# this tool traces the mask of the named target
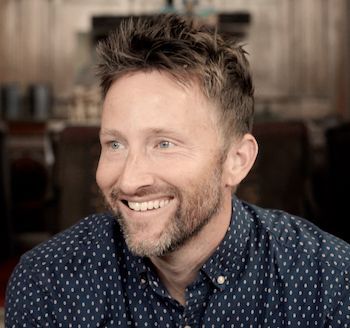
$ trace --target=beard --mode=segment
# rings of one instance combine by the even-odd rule
[[[127,219],[123,215],[117,202],[120,192],[117,188],[111,191],[110,197],[109,206],[118,221],[121,228],[127,245],[130,251],[134,254],[141,257],[164,256],[178,249],[200,232],[221,209],[222,201],[222,191],[221,186],[222,166],[217,163],[214,168],[199,177],[194,181],[190,182],[186,190],[182,190],[172,185],[168,185],[161,187],[152,186],[139,189],[136,195],[141,196],[156,194],[171,195],[171,197],[178,200],[178,205],[173,216],[168,221],[165,227],[157,239],[153,238],[139,240],[136,238],[137,232],[147,228],[142,223],[130,225]]]

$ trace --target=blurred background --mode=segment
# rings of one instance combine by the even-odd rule
[[[206,24],[240,40],[248,51],[256,90],[256,121],[254,133],[260,145],[259,157],[252,171],[237,192],[241,198],[265,207],[279,208],[304,217],[331,233],[350,242],[350,232],[348,228],[349,213],[347,209],[350,181],[350,63],[350,1],[343,0],[146,0],[0,0],[0,242],[0,307],[9,274],[22,253],[73,224],[86,215],[104,209],[94,176],[99,154],[98,128],[101,106],[99,89],[94,75],[95,45],[102,38],[126,16],[146,16],[158,13],[173,12],[195,17],[197,21]]]

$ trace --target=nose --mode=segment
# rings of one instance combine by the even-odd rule
[[[139,189],[150,186],[154,184],[154,175],[152,174],[147,156],[140,154],[133,154],[129,153],[126,159],[119,177],[118,182],[118,186],[122,193],[130,195],[136,194]]]

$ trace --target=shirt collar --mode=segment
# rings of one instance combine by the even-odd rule
[[[214,253],[203,266],[202,269],[213,283],[217,287],[221,289],[225,287],[225,285],[229,283],[226,278],[229,272],[231,277],[235,270],[237,273],[241,268],[238,266],[241,264],[244,257],[244,251],[249,240],[250,232],[250,228],[252,223],[252,219],[250,214],[245,207],[245,205],[238,198],[234,197],[232,201],[232,212],[230,225],[224,238]],[[225,281],[223,284],[223,277]]]

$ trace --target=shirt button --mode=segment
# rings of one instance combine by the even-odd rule
[[[142,278],[141,279],[141,283],[143,286],[146,282],[146,279]]]
[[[218,276],[217,279],[217,283],[221,285],[225,282],[225,277],[223,276]]]

